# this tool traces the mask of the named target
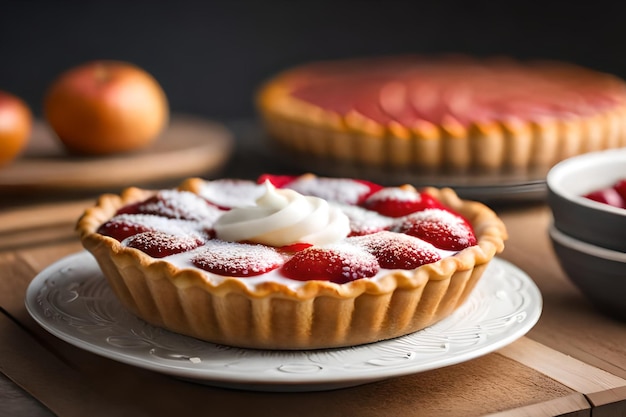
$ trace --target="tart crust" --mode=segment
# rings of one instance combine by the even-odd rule
[[[119,207],[145,199],[155,192],[136,188],[128,188],[121,195],[103,194],[95,206],[86,210],[76,225],[83,245],[96,259],[111,287],[123,305],[139,317],[156,326],[214,343],[247,348],[292,350],[343,347],[373,342],[405,335],[427,327],[450,315],[466,300],[492,258],[503,250],[507,233],[504,225],[494,212],[481,203],[461,200],[452,189],[427,188],[422,190],[432,195],[445,205],[464,216],[474,228],[478,244],[439,261],[413,270],[394,270],[379,279],[360,279],[344,284],[321,281],[309,281],[294,289],[276,282],[265,282],[252,288],[240,278],[228,277],[218,284],[212,283],[204,272],[191,268],[181,269],[166,261],[153,258],[138,250],[122,246],[116,239],[97,233],[99,226],[113,216]],[[203,180],[191,179],[181,185],[181,189],[191,190],[201,185]]]
[[[446,57],[427,59],[422,57],[402,56],[312,63],[284,71],[266,82],[258,91],[257,106],[267,134],[276,148],[302,158],[313,157],[320,162],[338,161],[360,167],[375,167],[414,170],[418,172],[447,172],[508,173],[543,172],[559,161],[581,153],[626,146],[626,83],[617,77],[570,64],[538,62],[525,64],[511,60],[482,61],[468,57]],[[550,110],[543,116],[529,118],[501,109],[485,119],[474,113],[473,104],[437,121],[419,118],[407,126],[391,116],[384,122],[354,109],[336,110],[295,96],[294,92],[310,83],[324,82],[338,75],[348,82],[363,75],[364,91],[370,78],[387,77],[388,83],[381,88],[400,82],[410,85],[412,81],[406,74],[425,63],[436,67],[442,74],[464,64],[467,68],[467,77],[459,79],[459,71],[448,79],[435,76],[431,81],[429,73],[415,75],[425,84],[432,82],[445,93],[461,84],[476,89],[472,93],[480,96],[480,81],[490,76],[471,74],[493,70],[496,75],[499,65],[517,75],[512,81],[503,79],[498,88],[505,92],[514,84],[525,84],[525,90],[514,94],[534,94],[538,104],[555,92],[563,94],[574,88],[573,94],[589,95],[589,102],[579,106],[576,96],[569,102],[564,99],[559,104],[565,106],[561,112]],[[594,105],[592,94],[610,97],[611,104]],[[555,86],[555,90],[537,90],[543,87],[544,77]],[[454,107],[440,96],[441,105]],[[383,107],[379,102],[368,104]],[[499,100],[507,101],[505,93]]]

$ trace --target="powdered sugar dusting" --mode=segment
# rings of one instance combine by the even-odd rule
[[[462,218],[446,210],[438,209],[427,209],[422,211],[414,213],[406,217],[403,222],[407,223],[422,222],[426,222],[446,228],[448,230],[459,233],[466,231],[466,223]]]
[[[188,191],[166,190],[160,190],[156,196],[147,200],[143,203],[137,206],[138,212],[148,214],[155,214],[175,219],[198,220],[213,222],[222,214],[222,210],[215,206],[210,204],[204,199],[197,195]]]
[[[376,212],[358,206],[334,203],[347,215],[350,221],[351,235],[363,235],[378,232],[382,230],[388,229],[394,224],[394,219],[381,215]]]
[[[187,220],[172,219],[157,215],[149,214],[121,214],[115,216],[100,227],[99,233],[114,237],[120,241],[129,236],[140,232],[153,231],[157,231],[167,233],[176,236],[183,236],[191,234],[198,235],[202,234],[201,226],[198,222]]]
[[[284,258],[275,249],[261,245],[255,245],[231,242],[227,242],[219,240],[211,240],[199,251],[197,251],[191,261],[196,266],[207,271],[221,275],[242,277],[259,275],[277,268],[284,263]]]
[[[244,180],[219,180],[206,182],[201,196],[175,190],[163,190],[144,201],[123,207],[117,214],[99,228],[99,233],[111,236],[156,258],[163,258],[181,268],[201,268],[213,283],[217,283],[229,276],[246,277],[246,285],[254,286],[261,282],[274,281],[295,283],[308,280],[328,280],[339,283],[367,277],[376,278],[382,269],[413,269],[427,263],[435,262],[477,242],[471,227],[463,218],[448,210],[433,207],[441,207],[440,203],[427,195],[420,195],[416,190],[401,187],[389,188],[376,192],[365,203],[362,198],[379,187],[352,180],[303,176],[291,183],[289,187],[302,194],[314,195],[326,199],[333,208],[341,210],[350,220],[351,237],[334,244],[286,251],[270,246],[224,241],[216,238],[212,229],[216,220],[229,211],[213,205],[228,206],[256,205],[256,201],[265,190],[264,185]],[[397,215],[399,211],[411,206],[414,200],[422,204],[420,211],[406,215]],[[375,211],[366,203],[373,200],[388,205],[385,212]]]
[[[153,257],[157,258],[161,258],[175,254],[192,250],[203,244],[202,240],[195,236],[189,235],[175,235],[167,233],[150,231],[137,234],[126,239],[121,243],[127,246],[141,250]]]
[[[422,199],[421,194],[412,189],[408,189],[399,187],[386,187],[376,192],[367,198],[367,203],[377,201],[386,201],[388,200],[402,202],[420,202]]]
[[[338,202],[348,204],[357,204],[362,198],[370,192],[370,188],[365,184],[349,179],[322,178],[318,177],[305,177],[300,177],[285,187],[295,190],[301,194],[314,196],[322,198],[328,201]]]
[[[452,250],[460,250],[476,244],[476,239],[470,225],[461,217],[446,210],[438,209],[428,209],[414,213],[402,219],[394,230],[399,233],[405,233],[409,235],[416,236],[429,242],[441,249]]]
[[[247,180],[229,179],[219,179],[205,182],[201,188],[200,195],[212,203],[220,207],[227,208],[253,206],[255,202],[264,192],[264,188],[262,184],[258,184],[252,181]]]

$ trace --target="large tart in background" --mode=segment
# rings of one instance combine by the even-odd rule
[[[571,64],[548,61],[523,62],[504,58],[482,59],[460,56],[427,57],[415,56],[397,56],[311,63],[284,71],[263,85],[258,96],[258,107],[266,129],[277,147],[299,155],[364,167],[400,168],[428,172],[522,172],[544,170],[561,160],[579,153],[626,146],[626,84],[617,77]]]
[[[418,190],[411,186],[385,187],[365,181],[343,178],[322,178],[310,174],[296,177],[264,176],[257,181],[189,179],[178,188],[156,191],[129,188],[120,195],[104,194],[95,206],[87,210],[77,224],[84,247],[94,255],[113,290],[124,306],[151,324],[211,342],[240,347],[267,349],[313,349],[357,345],[405,335],[447,318],[464,303],[494,256],[502,251],[507,234],[502,221],[484,204],[459,199],[452,189],[427,188]]]

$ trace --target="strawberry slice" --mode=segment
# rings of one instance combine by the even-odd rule
[[[129,204],[122,207],[117,210],[115,214],[117,215],[124,214],[139,214],[139,206],[144,202],[136,202],[138,203]]]
[[[404,234],[385,231],[378,233],[357,237],[347,239],[357,245],[364,247],[375,256],[382,268],[393,269],[414,269],[422,265],[439,261],[441,259],[441,255],[433,245],[415,237]]]
[[[342,205],[337,205],[348,218],[350,222],[350,236],[360,236],[374,233],[390,229],[394,223],[394,219],[381,215],[374,211],[368,210],[360,206],[346,205],[340,204]]]
[[[586,198],[600,203],[601,203],[620,208],[626,208],[626,200],[615,187],[593,191],[583,196]]]
[[[375,257],[364,249],[352,245],[336,244],[331,246],[321,247],[312,247],[296,253],[284,265],[282,269],[283,274],[289,278],[302,281],[313,280],[320,280],[329,281],[340,284],[363,278],[374,276],[379,271],[380,267]]]
[[[412,187],[388,187],[380,190],[371,195],[363,202],[363,206],[368,209],[377,212],[382,215],[390,217],[402,217],[412,213],[430,208],[444,208],[439,202],[431,196],[425,193],[420,193]]]
[[[477,241],[470,224],[460,216],[443,209],[426,209],[403,218],[396,227],[394,231],[417,237],[426,241],[432,244],[439,249],[457,251],[475,245]]]
[[[132,219],[129,214],[121,214],[111,219],[100,226],[97,231],[100,234],[111,237],[119,241],[121,241],[130,236],[140,233],[153,230],[150,226],[143,222]]]
[[[150,231],[137,234],[128,238],[125,243],[129,247],[138,249],[155,258],[161,258],[175,254],[192,250],[202,245],[202,240],[195,236],[189,235],[174,235],[162,232],[154,231]]]
[[[249,277],[263,274],[273,270],[284,264],[284,257],[271,247],[260,245],[229,242],[217,240],[212,240],[207,242],[191,260],[194,265],[209,272],[225,276],[242,277]]]
[[[146,214],[121,214],[115,216],[103,224],[98,228],[97,232],[103,235],[109,236],[121,241],[135,234],[151,231],[159,231],[171,234],[182,235],[188,233],[202,234],[202,230],[198,230],[198,223],[192,221],[175,219],[171,219],[161,216]]]
[[[187,191],[167,190],[161,190],[155,195],[141,202],[126,206],[119,210],[118,214],[128,213],[131,214],[151,214],[174,219],[197,220],[197,221],[206,220],[213,222],[224,212],[215,205],[210,203],[203,198],[193,193]]]

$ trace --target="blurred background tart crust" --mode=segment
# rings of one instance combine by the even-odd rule
[[[471,170],[495,172],[548,168],[563,159],[586,152],[626,146],[626,83],[617,77],[572,64],[550,61],[518,61],[507,58],[478,59],[465,56],[426,57],[407,55],[310,63],[284,71],[265,83],[258,92],[257,103],[262,122],[272,142],[277,148],[303,155],[367,167],[409,168],[419,171],[462,171]]]

